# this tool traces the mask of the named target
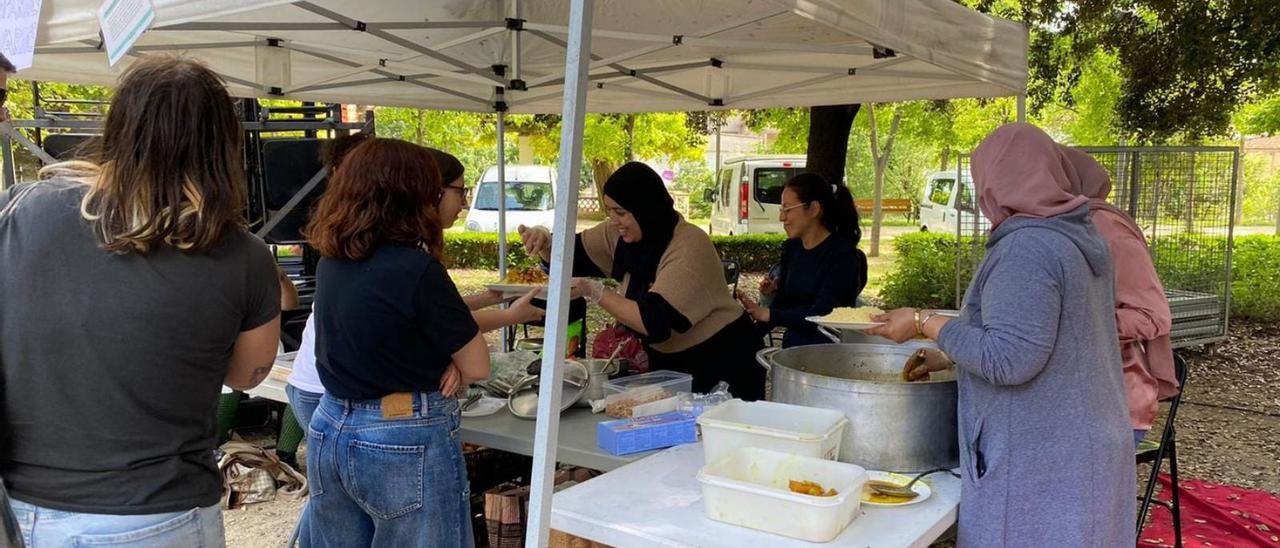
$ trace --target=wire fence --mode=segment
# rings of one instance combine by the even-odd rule
[[[1210,343],[1225,339],[1229,325],[1231,258],[1239,169],[1239,149],[1226,147],[1086,147],[1079,149],[1093,156],[1112,175],[1113,189],[1108,201],[1131,215],[1144,232],[1173,313],[1172,337],[1175,348]],[[963,155],[956,161],[957,178],[965,183],[957,202],[957,307],[961,306],[964,293],[984,255],[989,224],[979,212],[969,169],[969,156]]]

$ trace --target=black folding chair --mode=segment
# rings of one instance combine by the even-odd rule
[[[740,264],[736,261],[731,259],[727,259],[721,261],[726,282],[731,288],[733,296],[737,294],[739,280],[740,278]]]
[[[1152,468],[1146,486],[1144,495],[1139,498],[1141,505],[1137,521],[1137,535],[1140,540],[1143,526],[1152,503],[1162,505],[1171,511],[1175,535],[1175,546],[1180,548],[1183,544],[1182,539],[1179,493],[1179,477],[1177,461],[1175,424],[1181,396],[1185,392],[1188,367],[1183,357],[1174,353],[1175,373],[1181,388],[1177,394],[1165,400],[1169,405],[1169,411],[1161,437],[1158,442],[1143,441],[1137,448],[1136,457],[1137,464],[1151,464]],[[1170,501],[1159,500],[1155,498],[1155,488],[1158,483],[1158,477],[1165,459],[1169,462],[1171,493]]]

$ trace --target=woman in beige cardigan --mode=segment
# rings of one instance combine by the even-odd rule
[[[706,392],[720,381],[727,381],[734,396],[749,400],[764,398],[764,370],[755,363],[754,353],[762,347],[762,339],[754,334],[750,319],[728,290],[719,256],[705,232],[680,218],[660,176],[643,163],[631,162],[618,169],[604,185],[604,198],[609,220],[577,235],[573,263],[574,289],[615,317],[622,325],[638,334],[645,346],[651,369],[672,370],[692,374],[695,392]],[[545,229],[520,227],[520,233],[528,254],[550,261],[550,234]],[[616,293],[594,278],[610,277],[621,283]]]

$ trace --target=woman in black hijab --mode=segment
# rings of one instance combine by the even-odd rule
[[[604,200],[609,220],[577,235],[574,259],[574,287],[588,299],[602,307],[627,328],[639,334],[649,358],[650,368],[680,371],[693,375],[695,392],[708,392],[718,381],[727,381],[734,396],[749,400],[764,398],[764,370],[756,364],[754,355],[762,346],[761,339],[753,333],[751,321],[728,290],[719,256],[705,232],[680,218],[660,176],[643,163],[629,162],[617,170],[604,185]],[[550,257],[550,235],[545,229],[519,227],[527,252],[548,262]],[[608,276],[619,282],[621,293],[608,289],[596,279]]]

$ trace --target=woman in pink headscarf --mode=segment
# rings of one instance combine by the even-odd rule
[[[887,323],[868,332],[901,342],[920,335],[933,339],[954,363],[959,391],[958,418],[962,491],[959,513],[959,545],[964,546],[1122,546],[1134,543],[1135,465],[1117,343],[1112,265],[1106,244],[1089,221],[1088,199],[1070,191],[1079,172],[1052,138],[1029,124],[1010,124],[997,129],[973,152],[972,167],[980,208],[992,226],[985,256],[969,288],[959,318],[951,319],[916,309],[896,309],[876,319]],[[929,361],[908,376],[915,377],[946,368],[944,363]]]
[[[1062,153],[1075,168],[1076,177],[1070,179],[1072,193],[1087,197],[1093,224],[1108,245],[1115,271],[1115,314],[1122,357],[1126,396],[1136,443],[1141,441],[1151,428],[1158,411],[1158,401],[1176,394],[1180,389],[1175,371],[1170,336],[1172,317],[1162,284],[1157,274],[1142,231],[1130,216],[1106,201],[1112,189],[1111,179],[1107,171],[1088,154],[1062,146]]]

